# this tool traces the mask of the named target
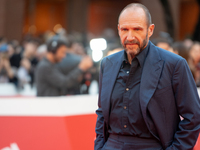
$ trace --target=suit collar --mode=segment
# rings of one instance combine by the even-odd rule
[[[140,88],[140,103],[141,109],[143,116],[145,122],[146,122],[148,128],[147,117],[147,106],[157,87],[159,81],[163,66],[164,62],[161,58],[159,54],[159,49],[151,43],[150,42],[150,47],[148,56],[147,57],[145,62],[141,79]]]
[[[110,100],[113,88],[118,74],[119,70],[121,66],[121,60],[123,60],[123,56],[124,50],[109,56],[105,58],[106,64],[104,68],[102,82],[101,97],[101,101],[104,106],[102,108],[104,114],[104,118],[108,125],[109,116],[110,104]]]
[[[163,64],[163,60],[161,58],[159,54],[159,50],[151,43],[150,42],[150,47],[149,54],[148,54],[145,62],[141,79],[140,93],[140,97],[141,101],[144,101],[144,106],[142,107],[146,107],[148,103],[148,102],[152,96],[157,86],[160,75],[162,68]],[[145,93],[146,92],[148,93]]]

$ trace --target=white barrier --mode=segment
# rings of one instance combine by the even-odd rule
[[[0,98],[0,116],[66,116],[70,115],[89,114],[94,113],[97,108],[98,95],[76,95],[76,96],[72,96],[54,97],[20,97]],[[200,88],[197,89],[199,94],[200,96]]]
[[[93,114],[97,108],[97,99],[98,99],[97,95],[78,95],[80,96],[75,96],[55,97],[51,97],[35,98],[37,97],[29,98],[24,97],[8,98],[1,98],[0,101],[0,116],[66,116],[70,115],[89,114]]]

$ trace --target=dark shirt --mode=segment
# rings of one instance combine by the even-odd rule
[[[123,135],[128,135],[135,136],[143,138],[152,138],[152,136],[149,131],[144,121],[141,110],[139,99],[140,99],[139,95],[140,91],[140,84],[143,66],[145,61],[146,56],[148,55],[149,45],[149,43],[146,48],[138,55],[133,59],[131,65],[128,61],[126,52],[124,50],[124,55],[123,60],[121,60],[122,64],[117,77],[111,97],[111,103],[110,120],[109,127],[110,125],[109,133]]]

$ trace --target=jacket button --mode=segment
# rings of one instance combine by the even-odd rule
[[[129,88],[126,88],[126,91],[129,91]]]
[[[124,106],[124,110],[125,109],[128,107]]]
[[[124,128],[127,128],[127,125],[124,125]]]

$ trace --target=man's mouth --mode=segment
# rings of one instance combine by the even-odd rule
[[[128,46],[133,46],[137,45],[138,47],[138,44],[136,43],[127,43],[129,44],[124,44]]]

